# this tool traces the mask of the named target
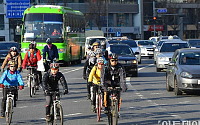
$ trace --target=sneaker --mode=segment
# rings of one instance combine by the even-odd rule
[[[93,105],[92,104],[91,109],[94,113],[95,109],[95,106]]]
[[[87,96],[87,100],[90,100],[91,96],[89,93]]]
[[[5,112],[1,113],[1,118],[4,118],[5,116]]]
[[[105,107],[104,112],[106,114],[108,114],[108,109],[109,108]]]
[[[50,115],[46,115],[46,121],[48,121],[49,123],[50,119]]]

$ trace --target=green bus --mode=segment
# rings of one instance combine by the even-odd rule
[[[46,43],[47,38],[50,38],[53,42],[53,44],[57,46],[59,55],[59,62],[62,63],[70,65],[72,62],[81,63],[81,59],[83,59],[85,51],[85,19],[83,13],[79,11],[74,10],[68,7],[53,5],[35,5],[25,10],[24,13],[22,20],[21,41],[21,51],[22,59],[24,59],[26,53],[29,48],[29,46],[30,42],[34,40],[34,38],[37,44],[37,48],[41,51],[41,55],[43,55],[43,50]],[[56,33],[54,32],[56,29]]]

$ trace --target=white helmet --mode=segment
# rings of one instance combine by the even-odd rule
[[[97,48],[95,51],[96,55],[101,54],[102,54],[102,49],[101,48]]]
[[[104,61],[103,57],[99,57],[98,59],[97,57],[97,63],[104,63]]]

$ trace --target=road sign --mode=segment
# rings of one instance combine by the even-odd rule
[[[115,32],[115,35],[116,37],[120,37],[121,36],[121,32],[120,31],[116,31],[118,32]]]
[[[9,18],[22,18],[23,16],[24,10],[26,10],[29,6],[30,8],[30,0],[6,0],[6,17]]]
[[[157,11],[159,13],[167,13],[167,9],[165,8],[158,8]]]

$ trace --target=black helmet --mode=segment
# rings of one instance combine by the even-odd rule
[[[17,52],[18,52],[18,49],[14,46],[10,48],[10,51]]]
[[[30,43],[29,45],[29,49],[35,49],[36,48],[35,45],[36,44]]]
[[[58,69],[59,67],[59,63],[51,63],[50,66],[50,68],[53,68]]]
[[[116,53],[112,53],[109,55],[109,59],[118,59],[118,55]]]
[[[52,42],[53,41],[49,38],[47,38],[46,42],[47,44],[51,44]]]

